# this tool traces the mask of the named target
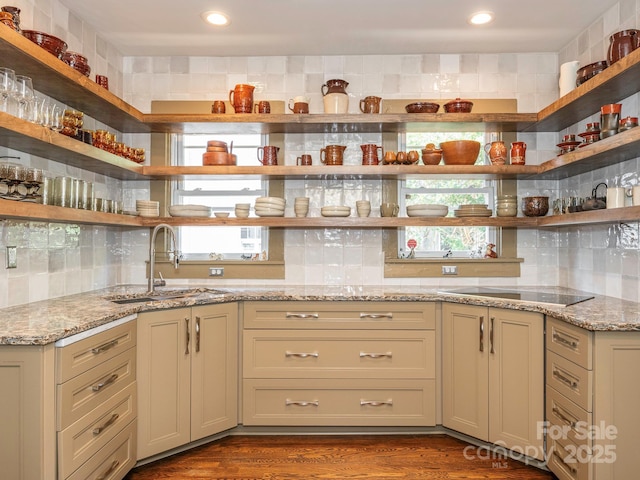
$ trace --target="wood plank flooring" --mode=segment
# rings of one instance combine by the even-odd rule
[[[483,458],[466,458],[478,454],[478,448],[471,446],[464,452],[468,444],[445,435],[382,435],[332,436],[232,436],[138,468],[129,473],[125,480],[173,480],[184,479],[231,480],[303,480],[324,479],[337,480],[368,479],[387,480],[438,479],[469,479],[554,480],[552,474],[511,459],[489,458],[486,449],[479,452]]]

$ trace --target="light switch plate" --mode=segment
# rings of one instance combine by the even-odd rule
[[[7,246],[6,249],[6,268],[9,269],[13,268],[17,268],[17,247],[15,246]]]

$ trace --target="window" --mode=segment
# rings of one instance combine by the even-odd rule
[[[484,226],[472,227],[413,227],[398,229],[398,258],[407,257],[410,251],[406,244],[410,240],[415,240],[417,244],[414,251],[415,257],[432,258],[441,258],[445,256],[460,257],[469,257],[482,256],[487,243],[496,243],[496,229]],[[495,185],[490,180],[458,178],[443,179],[439,176],[435,179],[406,179],[398,181],[398,192],[400,211],[405,212],[407,205],[418,204],[443,204],[449,207],[448,216],[454,216],[454,210],[464,204],[486,204],[489,208],[493,209]],[[421,150],[428,143],[438,144],[445,140],[464,139],[475,140],[484,145],[486,141],[485,132],[465,132],[427,133],[407,132],[405,138],[400,140],[400,144],[406,144],[405,150]],[[484,157],[481,148],[480,161]]]
[[[247,258],[268,250],[268,229],[260,227],[239,227],[183,226],[178,229],[180,247],[186,261],[208,259],[211,254],[222,254],[225,260]],[[257,178],[206,178],[188,177],[173,182],[172,204],[194,204],[211,206],[214,211],[224,211],[232,213],[236,203],[254,203],[257,197],[265,196],[267,191],[267,182]],[[173,135],[172,143],[177,165],[188,166],[202,165],[202,155],[206,150],[207,142],[213,136],[201,134]],[[224,141],[231,146],[233,153],[237,155],[237,165],[256,165],[256,148],[262,144],[263,137],[258,134],[215,136],[216,140]]]

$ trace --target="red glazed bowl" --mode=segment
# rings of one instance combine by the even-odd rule
[[[68,64],[68,65],[84,75],[88,77],[91,71],[87,58],[80,54],[75,52],[67,51],[62,56],[62,61]]]
[[[406,113],[436,113],[439,109],[439,104],[430,102],[415,102],[405,106]]]
[[[463,100],[459,98],[455,99],[444,104],[444,108],[446,113],[470,113],[474,103],[468,100]]]
[[[61,59],[63,55],[66,51],[68,46],[64,41],[52,35],[34,30],[22,30],[22,34],[27,38],[42,48],[58,58]]]

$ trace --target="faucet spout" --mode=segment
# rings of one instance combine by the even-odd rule
[[[149,255],[149,270],[148,289],[149,293],[153,293],[156,285],[155,276],[155,263],[156,255],[155,246],[156,238],[160,230],[166,230],[171,238],[171,242],[174,249],[169,251],[173,253],[173,261],[175,270],[179,267],[179,261],[180,255],[177,244],[177,239],[175,231],[169,224],[161,223],[154,227],[150,240]]]

